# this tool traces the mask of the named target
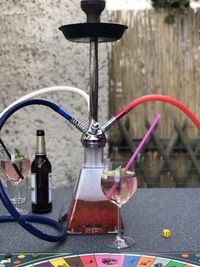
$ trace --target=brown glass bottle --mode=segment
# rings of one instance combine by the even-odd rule
[[[32,193],[31,191],[32,211],[35,213],[41,213],[39,214],[51,212],[52,208],[51,191],[51,173],[52,169],[51,168],[51,164],[48,159],[46,155],[45,140],[45,134],[44,130],[37,130],[36,135],[36,152],[35,157],[31,165],[31,187]]]

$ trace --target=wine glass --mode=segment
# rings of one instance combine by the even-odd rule
[[[27,197],[28,183],[28,175],[30,168],[31,165],[27,150],[27,148],[23,146],[21,146],[18,148],[10,146],[8,146],[1,150],[0,161],[1,174],[6,178],[6,191],[11,201],[15,207],[20,213],[25,214],[29,211],[25,208],[25,202]]]
[[[106,245],[111,248],[123,249],[134,246],[135,242],[134,240],[128,237],[122,235],[121,228],[120,210],[123,204],[124,204],[133,196],[136,191],[137,187],[137,179],[134,171],[130,169],[127,171],[124,170],[123,166],[126,166],[115,162],[111,162],[105,169],[102,174],[101,179],[101,187],[103,192],[108,199],[112,202],[117,205],[118,209],[118,223],[117,236],[111,239],[106,241]]]

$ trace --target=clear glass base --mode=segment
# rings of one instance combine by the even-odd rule
[[[124,236],[117,236],[113,238],[106,241],[105,244],[106,246],[110,248],[123,249],[127,248],[132,247],[135,245],[135,241],[132,239],[128,237]]]

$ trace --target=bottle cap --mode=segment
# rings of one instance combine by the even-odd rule
[[[38,129],[36,133],[38,137],[39,136],[44,136],[45,134],[44,130],[40,129]]]

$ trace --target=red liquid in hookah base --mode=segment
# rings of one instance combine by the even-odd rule
[[[3,175],[7,177],[8,179],[12,181],[17,182],[21,179],[20,178],[12,164],[10,160],[1,160],[1,168]],[[28,159],[24,159],[22,160],[16,160],[15,163],[17,166],[19,170],[25,178],[27,176],[30,169],[30,160]]]
[[[119,205],[121,205],[127,202],[133,195],[136,191],[137,187],[137,179],[134,172],[129,172],[131,171],[126,172],[126,176],[122,176],[120,177],[114,176],[114,171],[107,171],[109,172],[104,172],[102,177],[101,184],[102,190],[108,199],[109,199],[113,202]]]
[[[117,224],[117,206],[108,200],[98,201],[87,201],[79,199],[75,199],[71,206],[74,209],[70,209],[68,216],[68,224],[67,229],[68,233],[92,234],[101,234],[112,233],[116,232]]]

